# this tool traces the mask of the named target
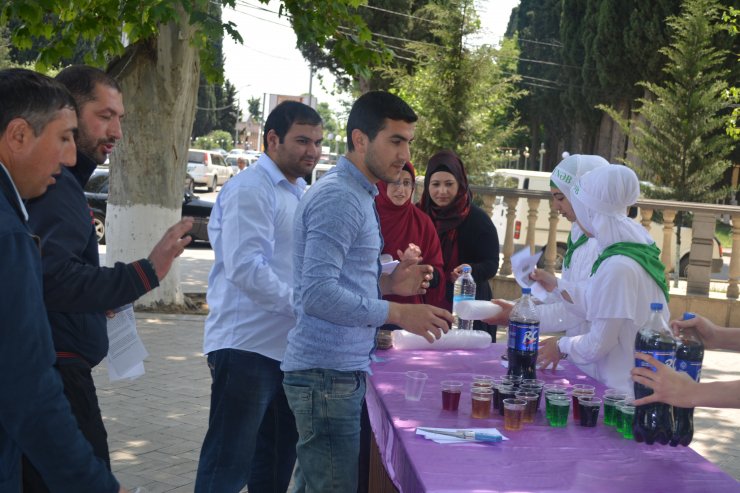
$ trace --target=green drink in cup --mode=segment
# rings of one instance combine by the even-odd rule
[[[635,418],[635,410],[634,399],[627,399],[617,403],[617,408],[621,416],[622,424],[622,428],[621,432],[623,437],[629,440],[634,440],[635,436],[632,433],[632,428]]]
[[[549,394],[547,397],[547,403],[550,407],[550,425],[553,427],[566,427],[568,420],[571,402],[571,397],[564,394]]]
[[[633,432],[633,426],[635,411],[635,407],[633,403],[634,399],[626,399],[617,403],[616,405],[618,412],[617,430],[626,439],[634,439]]]
[[[604,424],[610,426],[616,426],[617,422],[617,415],[618,411],[616,405],[619,402],[627,398],[627,395],[623,393],[619,393],[615,392],[610,394],[605,393],[603,397],[604,415]]]
[[[549,422],[551,418],[551,405],[548,400],[548,396],[553,395],[567,395],[567,391],[565,386],[554,384],[548,384],[551,386],[545,386],[543,391],[546,403],[546,416]]]

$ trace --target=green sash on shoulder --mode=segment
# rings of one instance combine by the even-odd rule
[[[567,239],[567,246],[563,261],[563,268],[569,268],[571,262],[571,258],[575,250],[586,243],[588,241],[588,237],[584,234],[581,235],[577,241],[573,244],[570,232]]]
[[[626,242],[619,242],[611,245],[604,250],[593,264],[591,275],[595,274],[602,262],[607,258],[614,255],[623,255],[633,259],[640,265],[657,284],[659,288],[663,291],[667,302],[669,299],[669,290],[665,278],[665,266],[659,259],[660,251],[654,243],[650,245]]]

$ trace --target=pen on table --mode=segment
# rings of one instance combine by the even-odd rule
[[[499,442],[503,440],[502,436],[467,430],[446,431],[429,429],[430,428],[418,428],[416,429],[428,433],[438,434],[440,435],[449,436],[471,441],[494,442]]]

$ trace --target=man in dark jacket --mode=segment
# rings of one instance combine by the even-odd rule
[[[116,81],[100,70],[84,66],[72,66],[61,71],[56,77],[71,93],[78,105],[77,164],[74,168],[65,169],[45,195],[28,203],[29,227],[41,240],[45,302],[56,352],[56,367],[62,378],[65,392],[81,430],[92,446],[95,454],[110,465],[107,437],[99,407],[91,371],[109,352],[105,312],[129,303],[158,286],[169,270],[175,258],[180,255],[191,238],[181,239],[192,226],[192,218],[183,219],[168,230],[147,258],[127,264],[120,262],[109,268],[100,266],[96,236],[83,188],[97,166],[105,161],[122,135],[120,123],[124,110],[120,88]],[[24,460],[24,492],[48,491],[28,460]]]
[[[27,215],[22,200],[42,195],[64,166],[73,166],[75,161],[74,133],[77,123],[74,101],[62,85],[45,76],[23,69],[0,70],[0,253],[0,313],[3,319],[0,325],[0,457],[0,492],[18,492],[21,486],[21,452],[29,457],[54,492],[113,492],[124,491],[102,461],[94,456],[91,447],[79,430],[63,392],[61,380],[53,365],[55,359],[50,329],[43,305],[41,262],[37,240],[26,225]]]

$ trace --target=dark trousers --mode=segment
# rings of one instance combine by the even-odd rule
[[[71,364],[59,365],[55,368],[59,371],[64,387],[64,393],[68,400],[81,432],[92,446],[94,455],[104,460],[110,471],[110,462],[107,436],[97,398],[95,385],[91,373],[91,368],[83,364]],[[22,468],[23,472],[23,493],[45,493],[49,491],[40,475],[27,458],[23,456]]]
[[[195,493],[237,493],[246,485],[251,493],[284,493],[288,488],[296,458],[296,444],[298,436],[294,417],[288,405],[282,384],[283,376],[279,362],[256,353],[233,349],[223,349],[208,353],[208,363],[212,376],[211,403],[208,429],[201,450],[195,486]]]

